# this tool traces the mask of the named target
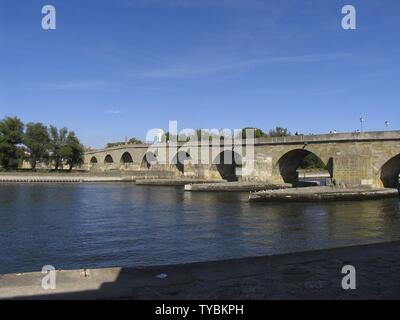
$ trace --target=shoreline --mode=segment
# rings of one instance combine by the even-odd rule
[[[400,241],[388,242],[291,253],[285,254],[183,264],[129,268],[112,268],[57,271],[57,289],[50,292],[41,288],[41,281],[44,275],[40,272],[0,275],[0,299],[160,299],[164,300],[221,299],[400,299]],[[341,272],[343,265],[352,265],[356,268],[357,290],[345,290],[341,288],[341,281],[344,276]]]
[[[61,183],[90,183],[131,182],[138,186],[158,186],[173,187],[182,186],[184,192],[249,192],[248,202],[253,203],[276,203],[299,202],[317,202],[350,201],[378,200],[392,198],[398,198],[400,194],[400,190],[392,188],[374,188],[367,186],[351,186],[344,188],[329,186],[308,186],[305,184],[301,188],[293,184],[284,183],[280,184],[264,182],[250,182],[246,181],[234,182],[228,182],[224,180],[212,180],[176,177],[172,178],[156,178],[157,172],[150,173],[146,172],[127,172],[95,174],[89,173],[79,174],[79,172],[74,172],[65,174],[64,172],[58,173],[25,174],[21,173],[14,174],[0,173],[0,184],[14,184]]]
[[[69,176],[65,175],[47,174],[41,174],[39,175],[0,175],[0,183],[73,183],[96,182],[133,182],[137,179],[134,177],[124,176],[100,176],[78,175],[73,175]]]
[[[175,178],[173,179],[139,179],[135,181],[136,185],[153,186],[184,186],[190,184],[195,184],[195,185],[199,184],[203,184],[210,183],[210,180],[204,179],[186,178]],[[214,183],[223,183],[226,181],[222,180],[216,180],[212,181]]]

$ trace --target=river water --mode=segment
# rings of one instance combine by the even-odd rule
[[[154,187],[138,186],[128,183],[103,184],[0,184],[0,273],[40,271],[42,266],[50,264],[59,269],[70,269],[119,266],[140,266],[214,260],[260,255],[265,255],[400,239],[400,199],[359,202],[320,203],[310,204],[283,204],[247,203],[248,193],[189,193],[178,187]]]

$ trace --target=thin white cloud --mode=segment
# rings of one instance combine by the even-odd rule
[[[233,8],[247,6],[256,4],[261,6],[264,2],[261,0],[122,0],[122,2],[126,4],[131,6],[136,5],[142,6],[147,5],[156,5],[161,6],[159,5],[170,7],[203,7],[205,6],[210,7],[214,7]]]
[[[149,79],[175,79],[200,77],[220,73],[232,71],[248,70],[257,67],[269,64],[301,63],[311,63],[327,61],[333,61],[350,57],[352,55],[345,53],[334,53],[330,54],[314,54],[290,56],[272,57],[264,59],[252,59],[228,63],[212,64],[202,64],[194,62],[190,64],[178,66],[157,69],[136,73],[137,76]]]
[[[104,113],[109,114],[114,114],[114,115],[122,113],[121,112],[121,110],[115,109],[107,109],[109,110],[104,110]]]
[[[51,83],[47,83],[43,85],[47,88],[51,89],[60,90],[96,90],[113,89],[119,87],[120,85],[119,83],[107,81],[99,80],[86,80],[82,81],[80,80],[78,81],[57,82]]]

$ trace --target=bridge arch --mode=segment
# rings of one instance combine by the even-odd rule
[[[90,159],[89,164],[89,170],[94,170],[96,169],[98,165],[98,161],[96,156],[92,156]]]
[[[133,159],[131,154],[127,151],[123,153],[121,157],[120,162],[122,164],[129,164],[133,163]]]
[[[223,179],[229,181],[229,182],[238,181],[237,169],[241,167],[242,163],[242,159],[241,155],[236,152],[232,150],[225,150],[218,154],[212,163],[217,166],[216,168],[220,175]]]
[[[327,163],[323,162],[316,154],[308,150],[304,149],[295,149],[286,153],[278,160],[277,164],[277,168],[281,176],[286,183],[290,183],[297,182],[299,179],[297,170],[308,162],[316,162],[318,169],[324,169],[329,171],[331,177],[332,177],[332,173]]]
[[[174,164],[178,170],[180,172],[183,174],[185,169],[184,166],[185,159],[186,160],[191,160],[192,158],[188,152],[183,150],[179,150],[172,160],[172,164]]]
[[[153,152],[147,151],[149,152],[146,152],[142,159],[141,166],[141,168],[144,168],[149,169],[156,164],[157,164],[157,156]]]
[[[92,164],[93,165],[98,163],[98,161],[96,157],[94,156],[92,156],[90,160],[90,164]]]
[[[107,154],[104,160],[105,165],[106,164],[110,164],[114,163],[114,161],[111,155],[108,154],[108,156]]]
[[[391,188],[399,188],[400,184],[399,182],[400,174],[400,154],[398,154],[387,161],[382,167],[380,171],[380,178],[382,183],[384,187]]]

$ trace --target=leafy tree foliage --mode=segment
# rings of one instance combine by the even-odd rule
[[[291,136],[291,135],[290,131],[286,128],[285,128],[278,126],[274,129],[269,131],[269,136],[272,137],[278,137]]]
[[[58,129],[53,126],[47,127],[41,123],[28,123],[24,133],[24,125],[20,119],[8,117],[0,121],[0,165],[4,170],[15,169],[21,164],[22,160],[26,159],[30,162],[32,169],[35,169],[37,162],[50,162],[54,164],[56,171],[64,164],[68,164],[70,170],[75,166],[83,163],[84,148],[73,131],[70,131],[66,128]]]
[[[36,167],[37,162],[47,162],[49,159],[50,137],[49,136],[48,128],[41,123],[28,123],[26,127],[26,131],[24,137],[23,142],[26,147],[29,154],[27,157],[33,171]]]
[[[117,146],[125,145],[126,143],[124,142],[109,142],[111,143],[107,143],[106,148],[109,148]],[[130,139],[129,139],[127,143],[129,144],[142,144],[144,143],[140,140],[134,137]]]
[[[246,130],[250,129],[254,130],[254,138],[257,138],[268,137],[268,134],[263,131],[264,130],[257,128],[247,127],[242,130],[242,138],[245,139],[246,139]]]
[[[14,118],[8,117],[0,121],[0,164],[5,170],[17,168],[22,159],[23,159],[24,153],[20,145],[21,145],[23,139],[24,133],[24,125],[19,118],[14,117]]]
[[[71,171],[73,167],[79,165],[83,164],[84,161],[83,156],[84,152],[84,148],[83,146],[78,139],[73,131],[70,131],[66,139],[66,145],[62,147],[61,152],[62,157],[65,162],[69,167],[70,172]]]
[[[310,153],[304,158],[302,163],[300,166],[301,169],[326,169],[326,167],[324,163],[319,157],[312,153]]]
[[[73,131],[69,132],[67,128],[58,129],[54,126],[50,126],[49,132],[50,136],[50,157],[57,171],[63,163],[68,164],[71,171],[74,166],[83,164],[83,159],[84,147],[83,147]]]
[[[50,158],[53,163],[55,167],[55,170],[58,170],[61,165],[63,161],[63,157],[68,153],[65,149],[68,132],[68,129],[64,127],[65,128],[58,129],[54,126],[50,126],[49,130],[50,140]]]
[[[130,139],[129,138],[128,144],[142,144],[144,143],[140,140],[134,137]]]

